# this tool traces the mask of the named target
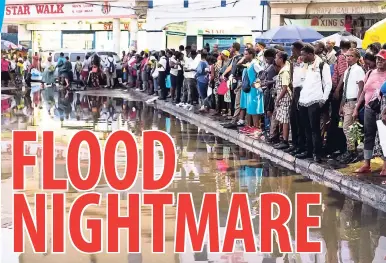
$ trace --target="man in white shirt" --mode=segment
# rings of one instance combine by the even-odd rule
[[[159,88],[160,88],[159,100],[166,100],[167,93],[166,88],[166,77],[167,77],[166,73],[167,63],[166,54],[164,50],[161,50],[160,55],[161,56],[158,64],[157,65],[159,74],[158,77]]]
[[[195,78],[196,70],[200,61],[199,57],[197,56],[197,52],[194,50],[192,50],[189,57],[185,59],[184,75],[183,92],[182,99],[182,103],[177,106],[183,106],[187,108],[188,109],[192,109],[192,105],[194,101],[197,101],[197,83]]]
[[[301,53],[302,59],[308,66],[299,99],[300,113],[305,128],[306,138],[306,142],[307,148],[305,152],[296,155],[297,158],[302,159],[314,157],[314,161],[319,162],[321,161],[322,147],[322,141],[320,129],[320,120],[322,108],[328,98],[332,88],[332,82],[330,68],[327,63],[323,63],[322,59],[315,55],[315,51],[313,46],[306,44],[302,49]]]
[[[173,102],[175,99],[175,93],[177,84],[177,80],[178,70],[177,61],[175,55],[171,55],[173,56],[170,59],[170,70],[171,84],[170,95]]]
[[[340,109],[340,116],[343,116],[343,131],[346,137],[347,143],[347,152],[340,157],[339,161],[345,164],[352,162],[357,157],[356,151],[356,147],[355,142],[351,141],[349,135],[349,128],[354,122],[353,114],[356,107],[357,100],[362,92],[364,84],[365,73],[363,69],[358,63],[361,56],[357,49],[349,49],[345,56],[347,60],[349,67],[345,72],[341,82],[343,82],[343,96]]]

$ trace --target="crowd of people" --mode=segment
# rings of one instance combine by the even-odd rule
[[[69,57],[64,55],[64,53],[60,53],[56,62],[53,62],[52,52],[50,53],[44,62],[36,51],[30,62],[27,56],[14,56],[11,60],[5,55],[2,56],[1,64],[2,74],[2,86],[7,87],[10,82],[14,87],[19,88],[23,86],[31,87],[31,81],[40,81],[46,85],[55,85],[58,81],[65,89],[73,89],[71,84],[75,84],[76,88],[83,87],[101,88],[101,84],[106,84],[104,88],[112,88],[116,86],[117,82],[117,73],[116,67],[117,63],[113,58],[112,54],[104,57],[100,57],[96,53],[91,56],[87,54],[82,61],[80,56],[77,56],[74,66],[70,61]]]
[[[268,47],[263,43],[247,44],[242,54],[240,44],[236,42],[229,49],[221,50],[215,45],[211,51],[208,46],[198,51],[195,46],[180,46],[178,50],[170,49],[155,52],[143,51],[139,53],[123,54],[124,72],[123,82],[129,87],[158,96],[160,100],[170,99],[175,104],[188,110],[198,109],[202,113],[221,116],[227,119],[222,125],[227,128],[239,128],[239,131],[257,139],[264,139],[276,148],[292,154],[301,159],[312,159],[318,163],[325,157],[347,164],[360,160],[357,149],[361,131],[357,131],[358,127],[364,126],[364,149],[363,153],[364,163],[356,172],[361,173],[371,172],[370,160],[375,156],[384,157],[380,143],[376,121],[381,118],[386,126],[386,44],[382,46],[378,43],[371,44],[363,54],[356,47],[356,43],[342,40],[337,47],[332,39],[326,43],[320,42],[311,44],[298,41],[292,44],[291,55],[285,52],[283,46]],[[380,174],[386,177],[386,161],[384,163]]]

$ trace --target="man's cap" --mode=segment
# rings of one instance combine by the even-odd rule
[[[378,57],[379,57],[386,60],[386,49],[384,49],[380,50],[380,52],[375,56]]]
[[[227,50],[223,50],[221,53],[226,56],[229,57],[230,56],[230,52]]]

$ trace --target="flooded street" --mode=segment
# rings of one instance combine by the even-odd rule
[[[90,96],[85,93],[77,93],[63,94],[59,92],[47,97],[46,102],[34,110],[21,108],[10,114],[4,114],[2,118],[2,171],[1,176],[2,224],[3,228],[9,223],[12,213],[11,148],[12,136],[11,131],[17,129],[41,130],[47,127],[55,129],[57,158],[55,162],[56,178],[67,178],[64,154],[71,135],[81,129],[88,129],[96,132],[102,144],[110,131],[124,129],[134,132],[137,142],[141,142],[142,130],[157,129],[165,131],[173,137],[177,148],[178,162],[173,182],[166,191],[177,193],[187,192],[192,193],[198,216],[204,192],[215,192],[219,194],[220,220],[220,233],[224,232],[231,194],[237,192],[248,192],[256,237],[259,237],[259,194],[269,192],[279,192],[287,195],[294,204],[297,192],[322,192],[322,206],[311,207],[310,215],[321,215],[321,228],[310,232],[310,241],[322,241],[323,254],[280,254],[275,241],[273,254],[244,254],[240,249],[230,254],[208,253],[206,244],[202,253],[187,252],[183,254],[173,254],[174,245],[175,207],[167,207],[166,212],[166,254],[151,254],[151,209],[143,206],[141,218],[142,254],[83,254],[74,249],[67,235],[65,254],[34,254],[28,238],[24,254],[19,255],[18,261],[12,261],[9,246],[11,236],[2,234],[2,263],[18,262],[23,263],[141,263],[185,263],[206,262],[237,263],[269,263],[273,262],[314,263],[386,263],[386,213],[347,197],[342,194],[275,164],[197,127],[142,102],[104,96]],[[41,159],[38,164],[26,170],[27,193],[33,210],[33,194],[39,192],[41,179]],[[84,233],[88,236],[85,223],[86,218],[106,218],[105,201],[101,206],[88,208],[83,219]],[[162,173],[163,158],[161,148],[155,158],[156,174]],[[67,211],[72,201],[80,194],[71,188],[67,194]],[[95,191],[103,193],[111,191],[102,179]],[[41,149],[41,142],[29,145],[31,154],[37,154]],[[127,209],[126,194],[121,193],[121,213],[126,213]],[[290,233],[294,244],[295,236],[295,222],[294,217],[289,223]],[[128,244],[122,230],[120,246],[123,252]],[[134,192],[141,192],[141,180],[137,180],[136,185],[129,191]],[[87,173],[88,165],[87,160],[83,160],[81,166],[83,174]],[[49,209],[48,230],[50,236],[52,221]]]

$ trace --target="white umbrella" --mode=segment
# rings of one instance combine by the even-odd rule
[[[1,40],[1,50],[5,50],[8,51],[10,49],[18,49],[18,46],[11,42],[6,40]]]
[[[335,46],[340,46],[340,42],[343,40],[354,41],[357,43],[357,47],[359,48],[362,47],[362,40],[359,38],[347,32],[339,32],[321,39],[318,41],[321,41],[325,43],[329,40],[331,40],[331,39],[335,41]]]

